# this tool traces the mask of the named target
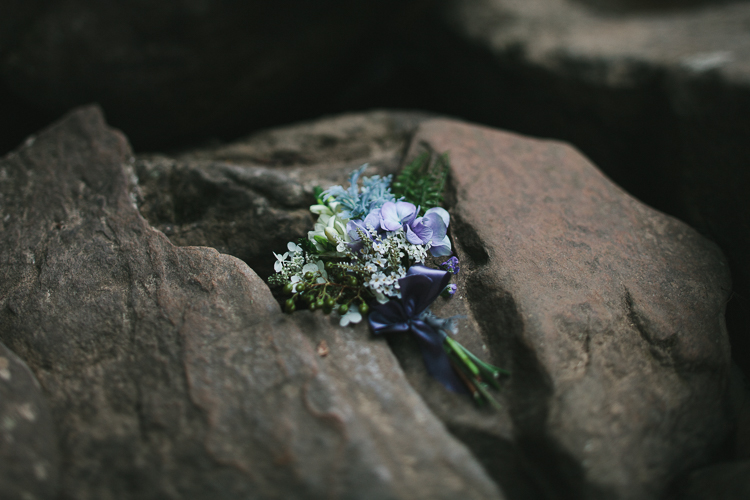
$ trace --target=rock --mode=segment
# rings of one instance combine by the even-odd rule
[[[40,499],[57,499],[59,457],[52,419],[40,385],[26,364],[0,342],[0,465],[0,490],[3,494],[3,498],[11,500]]]
[[[427,114],[375,111],[367,113],[353,113],[266,131],[220,147],[195,150],[173,157],[161,155],[139,155],[135,167],[138,178],[140,213],[156,228],[160,230],[178,246],[208,246],[242,259],[264,279],[273,273],[272,252],[284,250],[287,242],[306,237],[314,222],[308,208],[314,203],[313,186],[345,183],[348,173],[369,161],[368,175],[393,173],[397,170],[411,134],[419,122],[427,118]]]
[[[557,138],[574,144],[618,184],[648,204],[684,220],[722,247],[730,264],[735,292],[729,304],[727,318],[734,356],[747,375],[750,371],[750,266],[746,257],[750,251],[750,198],[746,195],[750,180],[750,147],[747,117],[750,113],[750,34],[745,27],[750,20],[750,5],[746,2],[603,0],[450,0],[436,20],[417,35],[424,40],[422,70],[426,73],[439,67],[441,79],[417,78],[433,84],[414,92],[411,104],[533,136]]]
[[[723,463],[714,465],[697,471],[691,474],[683,488],[680,500],[702,500],[708,498],[718,500],[741,500],[750,497],[750,481],[748,477],[750,473],[750,459],[741,462]]]
[[[190,1],[150,2],[135,1],[108,3],[86,0],[51,2],[36,0],[32,2],[6,2],[0,38],[0,88],[4,89],[3,104],[23,103],[8,122],[33,114],[53,118],[75,106],[97,101],[107,109],[113,123],[124,129],[141,150],[178,143],[183,146],[196,138],[203,141],[227,134],[234,137],[255,127],[318,115],[337,105],[345,87],[388,31],[388,27],[414,2],[352,2],[332,0],[313,3],[291,0],[275,6],[262,1],[243,2],[194,0]]]
[[[453,200],[451,226],[462,265],[458,292],[452,301],[436,308],[442,316],[464,312],[468,317],[461,325],[460,341],[491,361],[512,371],[502,395],[508,414],[497,414],[494,422],[485,414],[471,415],[468,410],[454,415],[446,397],[424,382],[424,371],[397,349],[410,380],[450,428],[471,439],[466,442],[511,497],[510,487],[528,494],[516,498],[562,498],[589,498],[656,499],[670,492],[673,480],[717,456],[731,428],[726,403],[730,365],[729,344],[722,314],[730,291],[729,270],[718,248],[683,223],[643,205],[611,182],[572,147],[558,142],[531,139],[486,128],[445,120],[423,122],[416,133],[408,156],[414,156],[423,145],[451,155]],[[482,442],[501,444],[513,467],[521,463],[528,479],[514,477],[509,488],[493,449]]]
[[[409,121],[408,131],[419,125],[408,156],[426,146],[450,153],[452,165],[451,230],[463,270],[457,275],[458,293],[449,302],[439,298],[433,309],[442,316],[463,315],[458,340],[480,356],[513,371],[498,394],[504,410],[496,412],[475,408],[465,397],[449,392],[427,374],[414,340],[407,336],[388,339],[410,383],[452,433],[468,447],[509,498],[620,498],[655,499],[676,492],[676,483],[687,473],[720,457],[737,411],[728,409],[729,347],[722,316],[730,287],[728,269],[719,249],[687,226],[636,201],[607,179],[576,151],[561,143],[535,140],[458,122],[422,119]],[[399,116],[390,112],[339,116],[274,131],[216,149],[194,151],[183,157],[159,160],[182,163],[207,179],[221,162],[233,161],[235,170],[266,172],[257,158],[289,157],[288,165],[274,168],[281,186],[301,185],[306,193],[315,182],[325,187],[343,183],[351,169],[368,160],[364,153],[355,157],[320,148],[326,134],[342,137],[355,121],[361,130],[377,130],[377,124],[391,122]],[[151,183],[148,172],[157,167],[153,157],[141,156],[137,162],[144,200],[176,195],[175,185]],[[371,161],[377,173],[395,172],[405,136],[393,141],[387,161]],[[365,151],[365,144],[380,144],[388,134],[368,132],[348,141],[350,149]],[[284,249],[265,240],[252,267],[271,266],[270,252]],[[190,244],[220,247],[224,240],[208,230],[196,233]],[[288,188],[266,197],[283,214],[305,209],[284,207]],[[153,205],[145,201],[141,210],[158,226]],[[217,224],[207,215],[194,223],[207,229]],[[226,177],[221,181],[237,190],[241,184]]]
[[[134,160],[125,136],[107,127],[97,107],[76,110],[0,161],[0,270],[0,339],[30,366],[47,397],[61,452],[60,498],[369,498],[503,498],[495,485],[463,445],[451,436],[410,387],[386,343],[371,339],[364,325],[348,330],[309,314],[284,317],[266,285],[243,261],[208,248],[175,246],[143,219],[133,203],[137,201]],[[325,340],[329,353],[321,358],[316,349]]]

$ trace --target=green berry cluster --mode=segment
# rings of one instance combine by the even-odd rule
[[[347,270],[345,264],[334,262],[325,262],[326,278],[322,273],[308,271],[303,275],[301,280],[295,283],[286,283],[281,291],[287,298],[284,303],[284,308],[287,313],[292,313],[297,310],[306,308],[312,311],[322,310],[324,314],[329,314],[335,309],[340,315],[344,315],[353,307],[358,307],[359,312],[364,316],[370,311],[366,301],[373,299],[373,295],[364,285],[364,276]]]

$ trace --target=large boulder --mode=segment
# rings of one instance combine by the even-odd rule
[[[728,411],[729,347],[722,314],[730,289],[728,269],[718,248],[683,223],[647,207],[616,186],[570,146],[424,115],[384,112],[346,115],[257,134],[239,142],[173,157],[149,155],[134,158],[124,137],[106,126],[97,107],[75,111],[2,160],[0,165],[1,223],[0,340],[28,364],[46,396],[60,449],[60,495],[75,498],[316,498],[589,498],[656,499],[680,492],[676,484],[690,472],[719,458],[732,421]],[[285,316],[258,275],[231,252],[269,274],[279,244],[304,234],[313,185],[342,184],[351,170],[369,159],[372,173],[388,174],[423,149],[450,153],[452,167],[448,203],[452,214],[451,233],[462,264],[456,297],[434,304],[439,316],[462,315],[458,340],[482,357],[512,371],[497,395],[503,410],[476,409],[467,397],[449,392],[427,375],[413,337],[372,338],[364,324],[344,329],[333,319],[306,312]],[[690,491],[699,491],[707,476],[693,475]],[[20,463],[21,477],[35,471]]]
[[[721,246],[731,266],[735,293],[729,303],[727,318],[736,361],[750,374],[750,268],[746,257],[750,248],[750,170],[746,169],[750,158],[750,131],[747,118],[750,110],[750,4],[746,2],[703,1],[575,0],[449,0],[427,32],[419,35],[437,45],[424,66],[441,69],[442,78],[433,81],[435,87],[414,94],[431,96],[430,104],[417,100],[420,105],[466,117],[479,122],[540,137],[552,137],[573,143],[621,186],[656,208],[681,218]]]
[[[394,336],[388,340],[409,380],[436,415],[470,449],[509,498],[657,498],[673,493],[682,475],[721,456],[722,446],[732,427],[727,405],[730,351],[722,316],[730,288],[728,268],[718,248],[681,222],[643,205],[611,182],[577,151],[559,142],[542,141],[457,122],[389,112],[345,115],[269,131],[223,147],[194,151],[174,158],[145,155],[137,159],[143,214],[176,242],[247,252],[241,245],[231,247],[218,228],[241,223],[250,231],[253,214],[264,213],[270,227],[284,228],[285,216],[304,211],[304,195],[299,204],[285,205],[291,191],[311,194],[313,185],[343,184],[352,168],[371,159],[369,174],[395,172],[411,134],[408,158],[424,149],[450,152],[452,167],[450,202],[454,242],[463,267],[458,276],[459,292],[450,302],[440,299],[433,309],[443,316],[463,315],[458,339],[476,353],[513,371],[499,395],[505,409],[495,413],[473,407],[465,397],[447,392],[426,373],[414,338]],[[174,199],[187,191],[176,181],[161,181],[163,165],[173,165],[166,171],[202,179],[208,192],[225,194],[193,199],[192,204],[205,202],[208,207],[187,224],[172,225]],[[270,273],[273,252],[284,247],[257,233],[252,266]],[[224,202],[232,191],[278,211],[234,208]],[[242,178],[261,178],[276,174],[275,189],[255,189]],[[279,231],[280,241],[305,235]],[[254,238],[244,233],[248,246]]]
[[[285,318],[264,282],[241,260],[205,247],[176,247],[141,216],[136,207],[134,160],[124,135],[107,127],[97,107],[76,110],[0,161],[0,273],[0,340],[28,364],[46,395],[60,449],[60,498],[207,498],[456,498],[497,499],[503,497],[480,465],[444,427],[408,383],[386,343],[371,340],[364,325],[352,330],[307,313]]]
[[[421,124],[413,140],[410,156],[424,147],[451,153],[453,232],[465,271],[461,270],[460,295],[437,309],[443,316],[458,312],[468,316],[459,339],[512,371],[504,396],[512,425],[489,427],[484,416],[455,418],[444,400],[431,405],[446,423],[481,447],[475,451],[502,485],[507,472],[481,440],[503,442],[512,436],[514,459],[525,464],[530,480],[525,487],[518,478],[509,478],[514,487],[552,499],[562,489],[575,498],[662,498],[682,474],[717,457],[731,428],[726,407],[730,367],[729,344],[723,316],[730,289],[729,270],[718,247],[681,222],[645,206],[610,181],[576,150],[560,142],[536,140],[477,126],[438,119]],[[431,403],[439,398],[424,395]]]

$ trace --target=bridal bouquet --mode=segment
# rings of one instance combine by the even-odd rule
[[[408,165],[392,184],[392,176],[363,177],[366,163],[350,175],[348,188],[334,186],[324,191],[316,187],[317,203],[309,208],[318,218],[308,238],[286,244],[288,252],[276,255],[275,272],[269,279],[269,284],[279,286],[286,297],[284,308],[289,314],[298,309],[321,310],[326,314],[336,311],[342,326],[360,322],[366,316],[375,334],[409,332],[417,337],[428,372],[450,390],[470,393],[478,403],[498,404],[489,391],[489,385],[499,389],[499,377],[507,372],[480,360],[451,337],[457,330],[457,317],[442,319],[431,313],[429,307],[440,295],[451,297],[457,285],[449,283],[452,275],[459,272],[458,258],[451,257],[452,249],[448,232],[450,214],[440,206],[449,169],[447,155],[441,155],[434,163],[427,152]],[[447,258],[437,269],[424,265],[428,257]]]

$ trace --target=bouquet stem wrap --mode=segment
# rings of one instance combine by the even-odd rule
[[[386,303],[373,306],[368,319],[373,332],[377,334],[411,332],[418,340],[427,371],[447,388],[455,392],[467,393],[466,387],[453,368],[451,361],[443,345],[447,334],[447,330],[451,329],[454,319],[440,319],[431,314],[428,308],[448,284],[450,277],[450,272],[415,264],[408,269],[407,276],[399,280],[401,300],[391,300]]]

